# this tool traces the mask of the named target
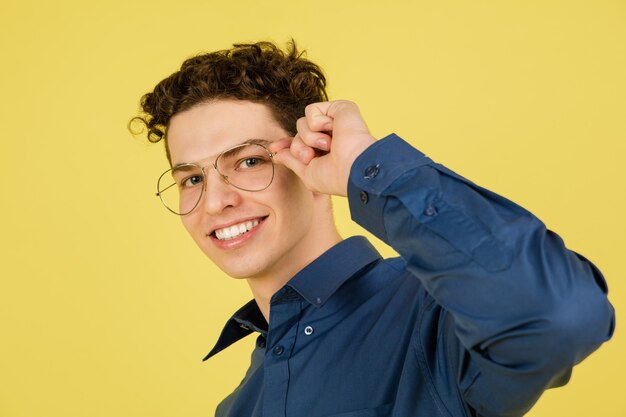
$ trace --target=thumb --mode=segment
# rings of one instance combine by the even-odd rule
[[[292,154],[290,148],[284,148],[279,150],[275,151],[273,160],[275,164],[280,164],[285,166],[291,170],[302,180],[304,180],[306,165],[297,158]]]

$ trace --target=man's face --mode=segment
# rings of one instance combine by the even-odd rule
[[[289,270],[288,264],[299,264],[300,260],[307,257],[307,247],[315,238],[312,228],[314,214],[313,201],[315,197],[303,184],[294,173],[283,166],[276,164],[274,180],[267,189],[255,192],[239,190],[226,183],[211,166],[206,169],[206,189],[198,206],[189,214],[182,216],[183,224],[202,251],[219,267],[230,276],[252,278],[279,275],[281,270]],[[224,150],[251,139],[264,139],[271,142],[289,136],[277,123],[265,105],[245,101],[221,100],[198,105],[172,117],[168,129],[167,138],[173,166],[183,163],[196,163],[205,166],[213,163],[217,155]],[[249,230],[234,237],[224,238],[223,229],[242,225]]]

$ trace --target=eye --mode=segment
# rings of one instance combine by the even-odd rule
[[[238,169],[248,169],[256,167],[264,162],[262,158],[256,157],[250,157],[242,160],[238,163],[237,168]]]
[[[203,177],[200,175],[193,175],[182,180],[181,183],[181,187],[185,188],[192,187],[196,186],[203,183]]]

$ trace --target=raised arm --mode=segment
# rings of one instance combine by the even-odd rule
[[[550,231],[532,214],[506,199],[476,185],[435,163],[394,134],[374,143],[353,102],[333,102],[310,106],[305,117],[298,123],[298,136],[289,143],[276,144],[279,160],[297,173],[311,189],[331,194],[348,195],[353,219],[397,250],[406,261],[409,269],[433,297],[452,317],[449,327],[442,324],[442,330],[449,329],[453,340],[448,351],[453,352],[454,341],[465,351],[467,360],[458,376],[458,383],[465,401],[482,416],[518,416],[524,414],[547,388],[565,384],[573,367],[611,336],[615,314],[606,297],[606,285],[600,272],[582,256],[568,250],[558,236]]]

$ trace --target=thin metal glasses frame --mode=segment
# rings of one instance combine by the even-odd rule
[[[273,158],[276,154],[271,152],[264,143],[268,141],[257,139],[252,139],[243,143],[233,146],[222,151],[215,159],[212,163],[204,166],[194,163],[185,163],[177,165],[167,170],[160,175],[157,181],[157,190],[156,195],[167,210],[179,216],[183,216],[191,213],[199,204],[204,194],[206,193],[208,172],[204,169],[212,166],[225,183],[233,187],[244,191],[253,192],[263,191],[269,187],[273,181],[275,173],[275,166]],[[239,148],[244,147],[254,145],[262,147],[267,153],[270,159],[272,168],[271,178],[265,187],[258,189],[247,189],[236,185],[230,182],[227,175],[223,174],[219,169],[217,164],[221,157],[225,154]],[[169,206],[161,195],[170,188],[177,185],[175,181],[170,185],[159,191],[159,186],[163,177],[171,173],[174,169],[178,169],[183,167],[196,167],[203,173],[203,184],[202,189],[197,201],[190,210],[183,213],[179,213]]]

